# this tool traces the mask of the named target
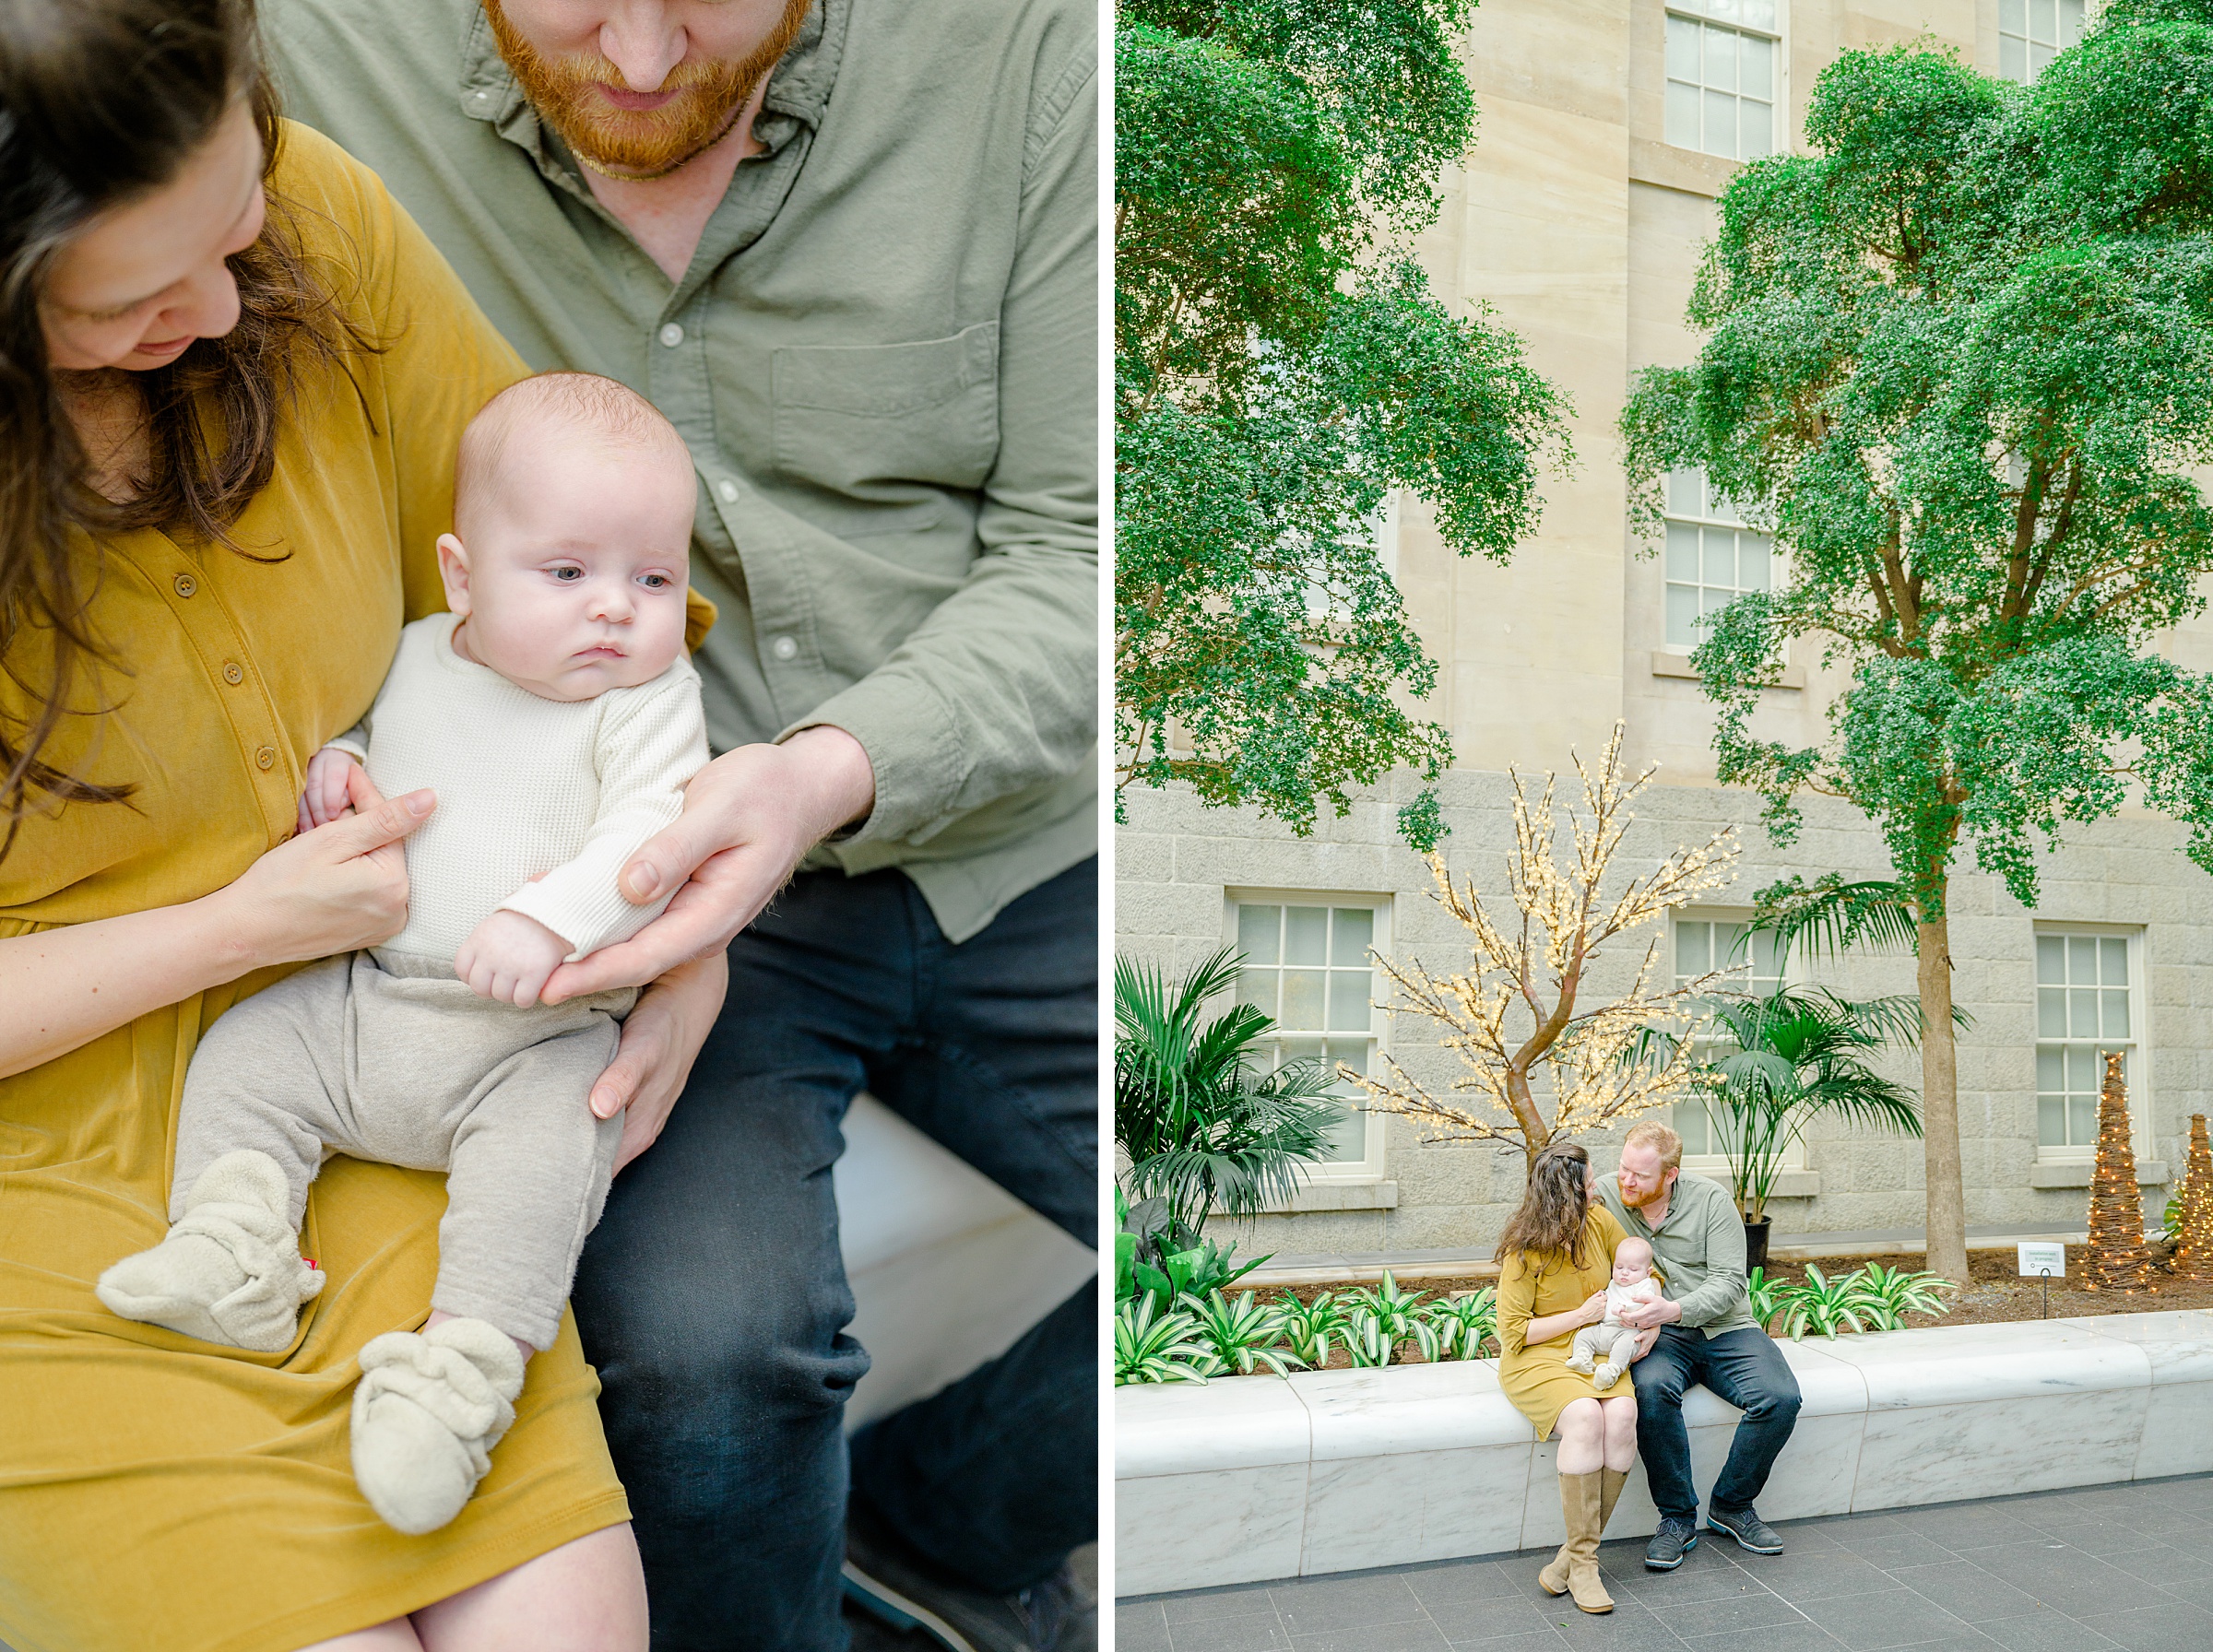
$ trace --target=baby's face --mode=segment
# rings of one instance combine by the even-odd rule
[[[1614,1283],[1626,1287],[1634,1286],[1650,1277],[1651,1255],[1639,1245],[1625,1245],[1617,1250],[1612,1271]]]
[[[696,486],[689,461],[625,443],[601,444],[565,426],[548,431],[527,423],[512,432],[495,476],[482,478],[466,513],[467,543],[448,535],[438,545],[450,608],[465,618],[454,640],[457,651],[543,699],[572,702],[650,681],[669,667],[683,646],[689,548]]]

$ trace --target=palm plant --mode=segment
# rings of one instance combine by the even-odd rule
[[[1121,958],[1116,963],[1116,1136],[1130,1166],[1124,1176],[1133,1195],[1164,1200],[1167,1210],[1158,1247],[1164,1252],[1186,1250],[1196,1241],[1211,1209],[1247,1218],[1298,1191],[1303,1165],[1324,1157],[1345,1106],[1330,1094],[1335,1077],[1321,1060],[1294,1059],[1269,1072],[1260,1065],[1261,1044],[1274,1021],[1253,1006],[1239,1003],[1202,1022],[1204,1004],[1235,985],[1242,957],[1224,948],[1175,984],[1157,967]]]
[[[1817,1115],[1836,1116],[1852,1124],[1919,1136],[1922,1128],[1918,1098],[1911,1090],[1880,1075],[1868,1059],[1883,1050],[1917,1044],[1921,1032],[1918,999],[1907,994],[1854,1001],[1823,988],[1781,988],[1770,994],[1715,994],[1698,1036],[1701,1057],[1692,1073],[1692,1085],[1715,1118],[1730,1164],[1734,1195],[1746,1222],[1759,1225],[1787,1151]]]
[[[1835,1280],[1825,1277],[1817,1266],[1808,1264],[1804,1281],[1781,1290],[1778,1329],[1797,1341],[1809,1328],[1824,1337],[1833,1338],[1840,1328],[1857,1331],[1866,1331],[1873,1308],[1862,1275],[1856,1271]]]

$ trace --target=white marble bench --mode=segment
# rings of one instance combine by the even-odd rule
[[[1539,1444],[1499,1388],[1492,1361],[1118,1388],[1116,1593],[1133,1595],[1556,1545],[1563,1535],[1551,1444]],[[1801,1386],[1805,1406],[1758,1506],[1766,1518],[1782,1520],[2213,1469],[2213,1312],[2179,1311],[2019,1324],[1935,1327],[1780,1344]],[[1725,1457],[1739,1413],[1700,1387],[1685,1399],[1697,1483],[1708,1488]],[[1607,1536],[1648,1535],[1658,1524],[1640,1464],[1626,1488]]]
[[[932,1392],[1003,1351],[1096,1270],[1094,1254],[866,1094],[856,1099],[845,1124],[847,1150],[834,1170],[844,1257],[858,1309],[851,1330],[871,1354],[871,1367],[846,1408],[848,1430]]]

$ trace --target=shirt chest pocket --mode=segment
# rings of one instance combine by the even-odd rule
[[[997,385],[999,323],[978,324],[949,337],[882,346],[778,348],[773,355],[774,437],[775,466],[787,478],[861,499],[893,498],[900,483],[917,483],[969,490],[980,489],[996,458],[999,442]]]

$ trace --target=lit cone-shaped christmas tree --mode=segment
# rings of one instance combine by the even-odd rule
[[[2201,1280],[2213,1280],[2213,1146],[2209,1146],[2206,1115],[2193,1115],[2187,1172],[2178,1194],[2177,1247],[2170,1266],[2176,1276]]]
[[[2108,1053],[2099,1110],[2099,1130],[2089,1202],[2086,1288],[2135,1292],[2150,1286],[2149,1258],[2144,1234],[2141,1198],[2136,1179],[2121,1053]]]

